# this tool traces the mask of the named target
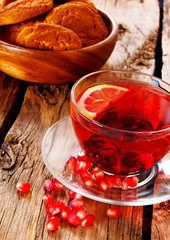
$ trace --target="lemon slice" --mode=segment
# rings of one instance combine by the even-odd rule
[[[115,102],[123,96],[128,90],[127,88],[122,87],[114,85],[108,84],[100,84],[102,85],[97,85],[89,88],[83,93],[78,102],[78,105],[81,110],[85,114],[91,118],[95,118],[96,116],[97,115],[101,113],[107,109],[111,103]]]

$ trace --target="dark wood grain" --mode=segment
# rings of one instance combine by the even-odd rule
[[[37,225],[41,224],[40,220],[42,216],[45,212],[45,209],[42,203],[42,197],[44,193],[43,184],[43,180],[51,176],[44,166],[41,156],[41,144],[43,136],[48,127],[60,118],[60,110],[63,105],[67,103],[68,87],[63,85],[57,86],[43,86],[43,90],[40,85],[30,85],[27,90],[22,108],[20,113],[14,124],[8,133],[4,141],[10,144],[7,150],[9,154],[12,158],[14,163],[12,168],[7,170],[1,170],[1,183],[0,191],[2,200],[1,205],[1,232],[0,230],[1,239],[6,239],[11,238],[16,239],[33,239],[36,237]],[[15,186],[18,181],[29,181],[31,184],[31,193],[26,195],[17,192]],[[43,223],[46,219],[44,215]]]
[[[0,73],[0,90],[1,88],[0,97],[0,110],[1,114],[0,123],[0,130],[1,134],[0,137],[0,141],[1,143],[3,139],[6,132],[10,126],[13,121],[15,120],[15,116],[17,115],[19,110],[19,106],[21,103],[23,99],[24,93],[26,88],[26,84],[18,80],[12,78],[1,72]]]
[[[169,239],[170,225],[169,226],[170,220],[170,201],[168,201],[163,203],[157,204],[155,204],[153,208],[153,215],[152,224],[151,239],[154,240],[159,240],[164,239],[162,240],[167,240]]]

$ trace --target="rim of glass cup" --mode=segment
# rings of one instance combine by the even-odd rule
[[[114,73],[132,73],[138,75],[142,75],[150,77],[148,78],[153,78],[159,82],[161,82],[169,86],[170,89],[170,84],[163,80],[157,77],[141,72],[126,70],[100,70],[88,74],[84,76],[74,83],[71,90],[71,99],[73,104],[78,112],[86,119],[101,128],[104,128],[111,132],[116,132],[126,134],[133,134],[138,135],[139,138],[144,138],[147,136],[156,135],[160,133],[161,134],[168,132],[170,133],[170,127],[161,130],[151,131],[143,131],[145,132],[135,131],[124,130],[120,129],[111,127],[101,123],[87,116],[78,106],[74,97],[76,88],[79,84],[87,78],[89,78],[89,77],[103,73],[113,72]]]

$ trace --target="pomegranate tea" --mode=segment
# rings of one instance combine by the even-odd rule
[[[75,133],[82,148],[92,162],[103,170],[109,173],[124,175],[136,174],[144,171],[150,168],[163,158],[170,149],[170,94],[166,91],[152,84],[140,81],[130,80],[119,81],[117,80],[113,82],[110,81],[101,83],[85,88],[77,95],[75,100],[78,106],[77,109],[71,100],[71,115]]]

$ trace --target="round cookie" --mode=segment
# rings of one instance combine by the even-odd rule
[[[77,35],[72,31],[61,26],[57,25],[42,23],[38,23],[31,26],[25,27],[18,35],[16,39],[16,43],[21,46],[37,49],[56,50],[71,50],[78,49],[82,47],[81,42]]]
[[[1,3],[1,7],[0,8],[2,8],[10,3],[16,1],[14,0],[2,0]]]
[[[82,2],[87,4],[97,10],[97,9],[94,4],[94,3],[89,0],[54,0],[54,3],[60,4],[58,3],[62,4],[60,3],[73,2]]]
[[[28,0],[30,1],[24,0],[17,0],[13,2],[0,9],[0,26],[6,25],[13,24],[25,21],[40,15],[47,12],[48,11],[53,8],[54,2],[53,4],[53,0]]]
[[[17,36],[19,33],[24,27],[33,25],[34,22],[31,20],[30,20],[20,23],[12,25],[8,25],[3,28],[2,29],[2,40],[8,43],[16,45],[14,44],[16,44],[16,40]]]
[[[31,26],[35,23],[40,23],[44,21],[44,19],[40,16],[41,17],[34,18],[30,20],[29,20],[19,23],[11,25],[4,26],[2,29],[2,36],[1,40],[11,44],[16,44],[16,39],[19,33],[26,27]]]
[[[108,31],[103,20],[99,14],[99,13],[90,6],[89,6],[85,3],[75,1],[77,2],[68,2],[64,4],[59,5],[54,8],[48,13],[46,17],[45,22],[53,24],[58,24],[72,30],[73,31],[78,35],[82,43],[83,48],[84,47],[89,46],[97,43],[101,41],[107,37],[108,35]]]

